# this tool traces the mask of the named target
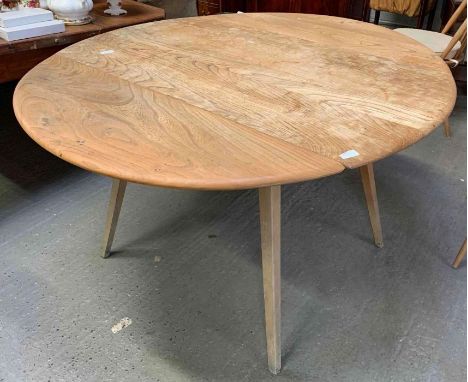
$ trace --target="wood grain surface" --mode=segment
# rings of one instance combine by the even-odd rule
[[[450,114],[456,98],[455,84],[447,66],[436,54],[409,38],[385,28],[352,20],[317,15],[252,13],[224,15],[163,21],[126,28],[99,35],[66,48],[40,64],[26,75],[17,86],[14,97],[14,109],[19,122],[29,135],[47,150],[62,158],[83,168],[116,178],[145,184],[181,188],[210,189],[238,189],[269,186],[314,179],[371,163],[401,150],[426,136]],[[360,155],[342,160],[340,154],[355,149]]]

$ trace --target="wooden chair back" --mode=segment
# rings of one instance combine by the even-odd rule
[[[442,54],[441,53],[441,57],[445,60],[448,56],[457,43],[460,42],[461,46],[456,55],[453,59],[458,60],[463,54],[466,48],[467,40],[467,19],[465,19],[454,35]],[[446,34],[449,32],[458,19],[462,13],[467,7],[467,0],[463,0],[457,9],[453,14],[447,23],[442,30],[441,33]]]
[[[429,13],[429,17],[427,25],[427,29],[430,30],[432,26],[437,7],[437,0],[362,0],[362,21],[369,22],[370,14],[370,10],[374,8],[375,12],[374,23],[379,24],[380,12],[383,11],[399,14],[410,17],[417,17],[417,29],[423,29],[426,14]]]

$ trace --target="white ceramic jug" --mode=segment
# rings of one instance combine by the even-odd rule
[[[65,24],[79,25],[86,24],[92,21],[92,19],[89,14],[93,7],[93,0],[47,0],[47,4],[49,9],[54,13],[56,18],[64,21]]]

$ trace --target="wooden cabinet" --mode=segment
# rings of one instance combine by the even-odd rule
[[[320,14],[360,19],[362,14],[363,4],[363,0],[198,0],[198,10],[200,15],[211,14],[222,12],[235,12],[239,11],[248,12],[294,12]]]

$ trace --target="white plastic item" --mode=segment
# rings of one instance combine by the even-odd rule
[[[0,38],[8,41],[12,41],[39,36],[56,33],[65,32],[65,27],[63,21],[57,20],[53,20],[51,21],[47,21],[31,24],[18,26],[7,28],[0,27]]]
[[[0,13],[0,27],[7,28],[47,21],[50,21],[54,19],[54,16],[52,12],[39,8],[25,8],[20,10],[12,12],[8,12]]]

